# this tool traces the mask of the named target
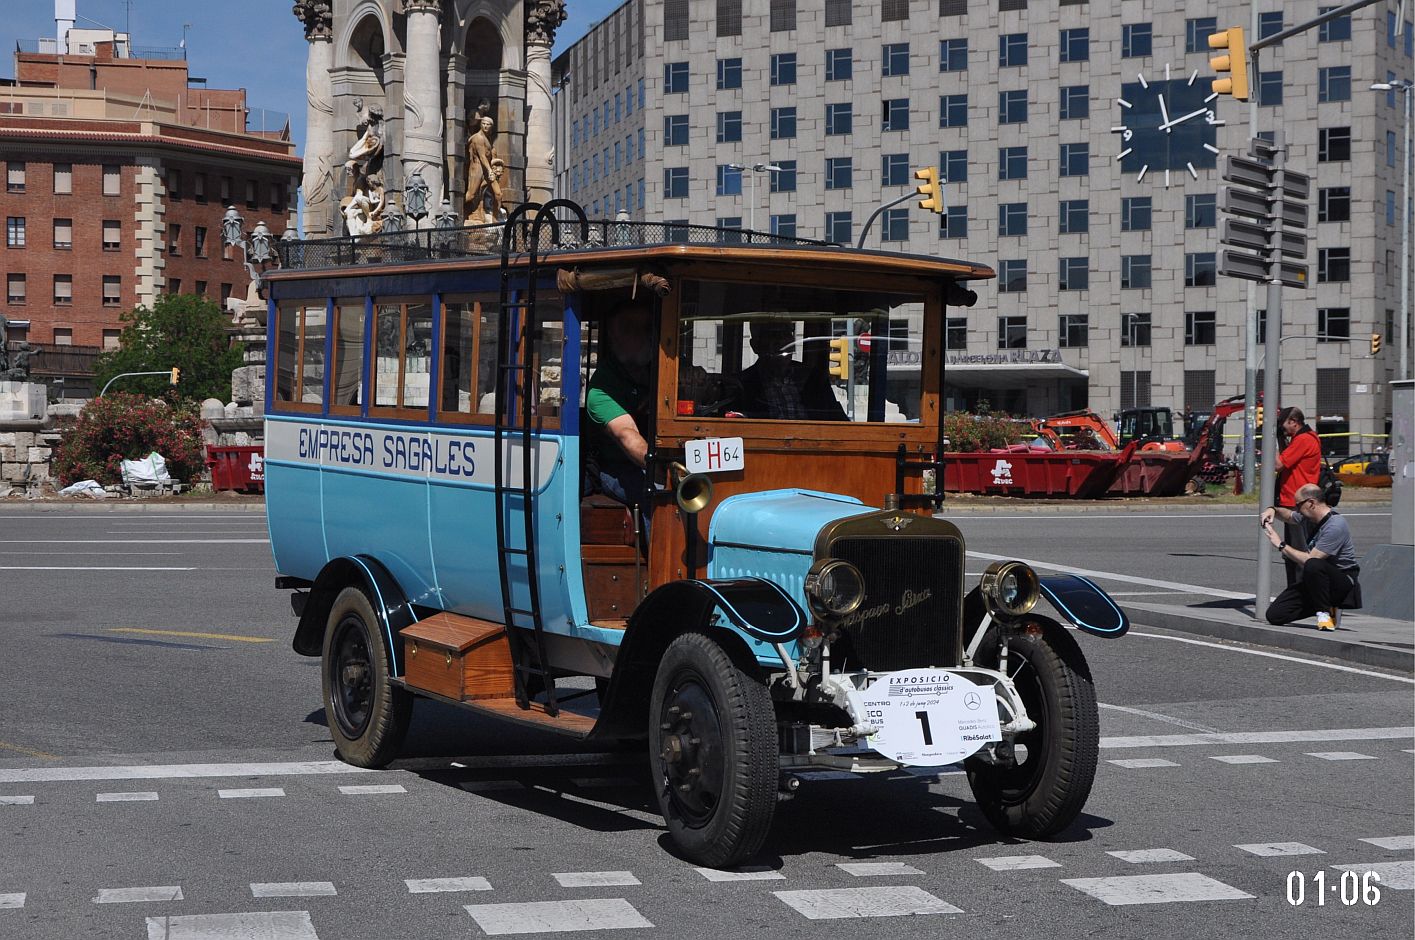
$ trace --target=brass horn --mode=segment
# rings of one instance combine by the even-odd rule
[[[687,514],[695,514],[703,510],[711,503],[713,487],[710,478],[704,473],[689,473],[683,464],[675,462],[670,465],[671,472],[678,478],[675,488],[675,500],[679,508]]]

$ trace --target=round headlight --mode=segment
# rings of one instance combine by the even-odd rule
[[[1023,616],[1035,606],[1040,594],[1040,587],[1037,575],[1028,565],[1016,561],[994,562],[985,572],[980,583],[980,588],[989,612],[996,616],[1013,618]]]
[[[844,560],[826,558],[816,561],[805,576],[804,591],[813,612],[822,619],[834,619],[846,616],[859,607],[864,598],[865,590],[862,574],[856,566]]]

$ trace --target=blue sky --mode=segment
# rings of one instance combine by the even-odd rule
[[[303,144],[305,43],[300,25],[291,12],[292,0],[247,0],[243,3],[192,3],[188,0],[132,0],[130,24],[123,0],[78,0],[79,27],[102,25],[121,30],[130,28],[136,46],[178,46],[183,37],[183,23],[192,24],[186,34],[190,74],[207,79],[210,87],[246,88],[248,106],[290,114],[295,141]],[[5,15],[0,18],[0,77],[14,78],[13,51],[17,42],[55,36],[52,0],[3,0]],[[567,0],[568,19],[557,34],[556,54],[581,37],[587,29],[618,7],[623,0]]]

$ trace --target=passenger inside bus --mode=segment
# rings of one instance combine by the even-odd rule
[[[652,402],[651,386],[654,351],[652,337],[652,308],[646,304],[632,301],[619,305],[607,318],[600,363],[590,380],[586,398],[590,487],[631,506],[638,506],[646,517],[652,504],[645,499],[647,442],[643,434]]]
[[[825,369],[811,366],[794,358],[796,343],[795,323],[789,319],[753,320],[750,325],[750,345],[758,359],[740,373],[741,392],[732,408],[746,417],[785,420],[848,420],[845,412],[833,393]]]

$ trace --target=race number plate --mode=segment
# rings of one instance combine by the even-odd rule
[[[690,473],[712,473],[744,469],[743,439],[739,437],[692,440],[685,443],[685,466]]]
[[[915,669],[886,674],[859,695],[862,720],[881,729],[868,739],[871,746],[882,755],[906,765],[919,766],[941,766],[955,763],[973,754],[989,742],[1002,740],[995,693],[992,687],[977,685],[965,678],[940,669]]]

